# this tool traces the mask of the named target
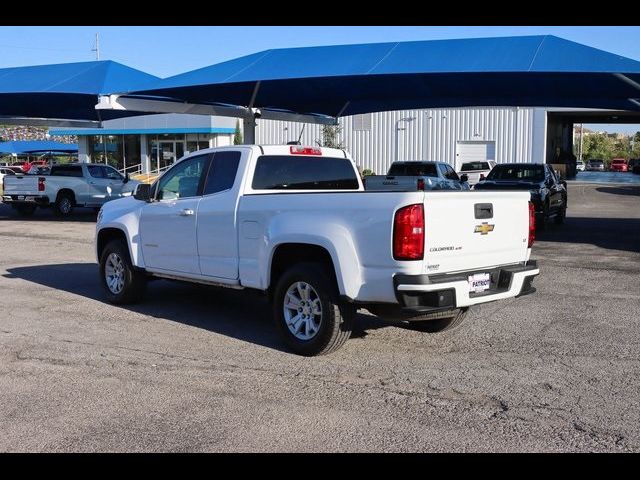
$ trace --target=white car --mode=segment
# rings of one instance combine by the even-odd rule
[[[576,170],[579,171],[585,171],[585,163],[582,161],[577,161],[576,164]]]
[[[102,164],[75,163],[53,165],[49,174],[39,175],[18,175],[5,179],[2,198],[3,202],[10,204],[20,215],[31,215],[38,206],[46,208],[51,206],[59,216],[67,216],[71,214],[74,207],[89,207],[98,208],[108,201],[130,195],[138,182],[129,179],[128,175],[122,175],[113,167]]]
[[[496,162],[491,160],[486,161],[475,161],[462,163],[460,170],[458,173],[459,176],[466,174],[468,178],[467,182],[472,186],[487,177],[487,176],[496,164]]]
[[[3,183],[3,181],[6,175],[15,175],[15,171],[12,170],[12,169],[4,167],[0,167],[0,185],[4,184]]]
[[[536,262],[529,259],[535,230],[535,214],[529,192],[415,191],[365,192],[354,161],[344,150],[293,145],[279,146],[242,145],[197,151],[177,162],[152,185],[139,184],[133,196],[105,203],[98,216],[95,248],[107,301],[118,304],[140,301],[149,276],[263,292],[270,301],[278,328],[289,348],[302,355],[318,355],[336,350],[349,338],[358,307],[391,320],[420,321],[423,329],[436,332],[458,326],[471,306],[533,293],[532,280],[539,272]]]

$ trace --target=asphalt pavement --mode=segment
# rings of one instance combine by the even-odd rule
[[[258,295],[163,281],[151,282],[145,302],[125,309],[104,303],[92,249],[95,215],[90,209],[62,222],[46,210],[25,221],[0,204],[0,451],[259,451],[598,451],[615,452],[640,451],[640,186],[570,184],[567,224],[539,233],[532,255],[541,265],[534,295],[476,307],[458,329],[433,335],[391,325],[362,310],[354,337],[340,350],[325,357],[305,358],[285,352],[271,322],[267,303]]]

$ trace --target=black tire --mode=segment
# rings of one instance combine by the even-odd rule
[[[540,231],[546,230],[548,226],[549,217],[550,213],[549,204],[545,203],[542,213],[536,214],[536,229]]]
[[[114,304],[125,304],[136,303],[143,297],[146,285],[146,276],[141,272],[133,268],[126,243],[122,240],[117,239],[109,242],[101,253],[100,262],[100,282],[105,292],[108,302]],[[122,284],[121,288],[110,287],[107,282],[106,269],[114,266],[113,262],[117,259],[120,261],[122,266],[122,274],[121,278]]]
[[[418,317],[414,317],[409,321],[407,323],[407,328],[424,332],[433,333],[437,333],[451,330],[457,327],[462,323],[468,312],[469,308],[467,307],[445,312],[439,312],[427,314]]]
[[[25,217],[32,216],[37,208],[36,205],[15,205],[14,207],[18,214]]]
[[[563,206],[563,207],[557,214],[554,219],[555,223],[559,225],[564,223],[566,218],[566,206]]]
[[[74,199],[72,195],[68,193],[61,193],[57,195],[56,201],[54,205],[54,211],[57,216],[63,217],[67,217],[72,213],[74,204]]]
[[[291,267],[280,278],[277,283],[273,300],[273,313],[276,324],[287,346],[295,353],[306,356],[322,355],[330,353],[341,347],[350,337],[353,327],[356,310],[353,306],[340,302],[336,282],[321,264],[313,263],[301,263]],[[300,304],[299,313],[294,318],[305,313],[301,308],[309,308],[306,312],[313,320],[309,320],[306,324],[300,319],[296,323],[307,325],[317,318],[311,305],[321,305],[320,316],[317,325],[314,335],[307,339],[299,338],[290,328],[287,322],[286,311],[291,315],[296,310],[291,308],[285,310],[285,296],[299,281],[313,288],[307,295],[307,303],[304,307]],[[298,331],[298,336],[304,336],[306,332]],[[305,297],[301,294],[299,298],[304,301]]]

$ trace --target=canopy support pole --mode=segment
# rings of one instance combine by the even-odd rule
[[[253,116],[249,116],[243,117],[243,143],[248,145],[255,144],[255,139],[256,121]]]

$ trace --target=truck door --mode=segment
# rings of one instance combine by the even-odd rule
[[[169,272],[200,274],[198,255],[196,230],[198,205],[202,197],[203,181],[209,164],[210,153],[191,157],[177,163],[160,178],[155,193],[155,200],[143,206],[140,223],[140,237],[145,265],[149,268]]]
[[[236,220],[236,214],[239,200],[238,189],[238,168],[242,153],[238,151],[219,151],[214,154],[203,191],[203,197],[198,208],[198,218],[197,239],[200,262],[200,270],[203,275],[228,279],[238,279],[238,238]]]

